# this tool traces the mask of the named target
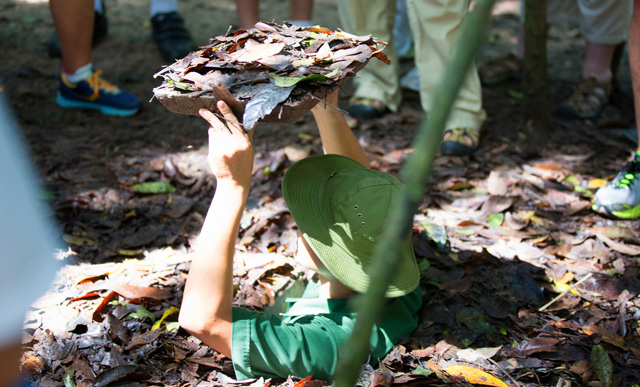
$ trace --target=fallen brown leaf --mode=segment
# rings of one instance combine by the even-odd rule
[[[594,325],[588,325],[581,328],[582,332],[588,335],[599,335],[603,341],[624,350],[629,350],[629,348],[626,344],[624,338],[619,335],[615,334],[604,328]]]
[[[97,322],[102,322],[104,319],[103,314],[107,311],[105,310],[110,302],[118,299],[119,297],[115,291],[111,291],[111,292],[107,294],[98,306],[93,312],[92,319]]]
[[[143,287],[131,285],[123,284],[113,284],[109,287],[114,291],[125,298],[134,299],[145,299],[159,301],[169,298],[173,295],[170,290],[151,287]]]
[[[640,246],[630,245],[615,241],[608,237],[602,232],[596,230],[595,232],[596,237],[603,242],[612,249],[621,253],[631,256],[635,256],[640,255]]]

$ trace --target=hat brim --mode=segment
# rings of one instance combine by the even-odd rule
[[[321,155],[304,159],[291,166],[283,178],[282,188],[285,201],[301,232],[318,257],[330,272],[343,284],[356,291],[362,293],[369,289],[370,277],[367,272],[373,263],[373,256],[356,256],[344,243],[327,217],[328,210],[323,195],[325,184],[335,173],[356,170],[361,170],[368,175],[375,175],[388,181],[395,186],[403,187],[394,177],[385,173],[366,168],[356,161],[342,155]],[[419,274],[410,235],[401,242],[398,250],[401,255],[398,261],[397,270],[386,292],[386,297],[397,297],[410,293],[419,285]]]

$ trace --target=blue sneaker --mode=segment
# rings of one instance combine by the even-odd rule
[[[623,219],[635,219],[640,217],[640,152],[639,150],[630,161],[626,163],[616,177],[606,186],[601,188],[596,192],[592,207],[595,211],[608,216]]]
[[[100,110],[103,114],[115,116],[129,116],[138,112],[142,105],[141,101],[131,93],[120,89],[116,86],[105,81],[100,78],[101,70],[97,70],[85,81],[73,83],[68,80],[64,72],[61,75],[61,79],[56,101],[58,105],[64,108],[91,109]]]

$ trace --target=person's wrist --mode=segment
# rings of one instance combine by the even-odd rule
[[[247,179],[243,179],[239,180],[234,178],[216,178],[216,190],[223,189],[229,191],[241,192],[243,193],[249,191],[250,183],[250,177]]]

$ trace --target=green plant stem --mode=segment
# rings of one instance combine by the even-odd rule
[[[426,119],[422,122],[412,145],[414,150],[400,172],[400,179],[406,186],[405,192],[393,206],[392,215],[379,246],[376,250],[374,258],[375,265],[371,271],[371,284],[366,294],[359,298],[356,305],[357,318],[352,335],[341,353],[335,377],[335,387],[353,387],[358,377],[361,366],[366,361],[369,350],[369,342],[373,324],[378,319],[383,306],[384,295],[397,266],[397,253],[401,239],[411,231],[413,226],[413,216],[424,194],[426,183],[442,139],[445,124],[452,106],[483,38],[485,27],[490,17],[494,0],[477,0],[463,22],[462,31],[441,82],[435,92],[436,98]]]

